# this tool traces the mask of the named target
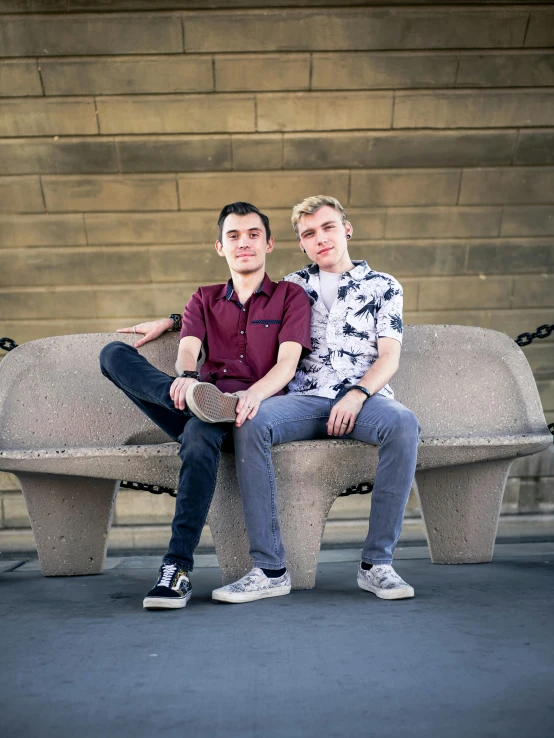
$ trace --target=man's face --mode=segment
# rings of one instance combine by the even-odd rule
[[[225,257],[231,270],[237,273],[246,275],[260,270],[265,267],[265,256],[273,250],[274,240],[272,236],[267,242],[265,229],[261,218],[255,212],[243,216],[235,214],[228,215],[223,224],[222,241],[216,241],[216,249],[220,255]]]
[[[331,206],[324,206],[311,215],[306,215],[302,217],[298,224],[299,243],[312,261],[316,263],[325,271],[332,271],[334,267],[340,266],[342,262],[349,261],[347,235],[352,234],[352,228],[349,222],[342,223],[341,214]]]

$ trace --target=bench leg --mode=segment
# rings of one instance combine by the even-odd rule
[[[422,514],[425,524],[432,562],[437,564],[478,563],[491,562],[501,506],[507,477],[513,459],[503,459],[421,471],[416,473],[418,493]]]
[[[36,543],[42,571],[45,576],[65,576],[98,574],[102,572],[105,560],[107,541],[119,481],[72,476],[19,473],[18,477],[25,499]]]

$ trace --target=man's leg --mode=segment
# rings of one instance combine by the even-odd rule
[[[395,547],[402,528],[403,517],[415,472],[419,434],[419,426],[416,416],[407,408],[397,401],[376,395],[364,402],[353,431],[346,437],[379,446],[379,460],[373,487],[369,531],[362,553],[362,560],[368,564],[391,564]]]
[[[172,524],[172,534],[167,553],[164,557],[164,563],[176,563],[189,573],[193,568],[193,553],[197,545],[209,511],[215,488],[222,446],[232,438],[232,425],[228,423],[224,424],[214,424],[206,423],[193,416],[187,423],[180,437],[180,456],[182,463],[179,478],[175,513]]]
[[[358,576],[359,585],[385,599],[396,599],[413,596],[413,589],[400,578],[391,566],[394,550],[401,531],[404,513],[414,476],[417,457],[417,449],[420,429],[416,416],[399,402],[376,395],[364,402],[353,431],[346,437],[379,446],[379,460],[372,495],[369,531],[362,552],[362,562]]]
[[[221,447],[225,439],[231,432],[232,426],[204,423],[186,411],[176,410],[168,392],[174,379],[154,367],[132,347],[122,342],[114,342],[105,346],[100,355],[101,372],[127,395],[142,411],[171,437],[180,442],[180,456],[182,463],[180,472],[175,514],[172,525],[172,535],[168,551],[161,566],[157,583],[144,598],[143,607],[150,609],[180,608],[185,606],[192,592],[188,573],[193,567],[193,553],[198,543],[207,515],[215,487]]]
[[[250,544],[250,553],[254,561],[254,569],[236,583],[214,590],[212,595],[214,599],[230,602],[242,602],[290,593],[290,576],[285,568],[285,553],[281,540],[277,506],[277,493],[271,451],[272,445],[298,440],[327,437],[326,422],[330,412],[331,400],[324,398],[290,395],[283,397],[270,398],[262,402],[256,416],[238,428],[233,428],[237,474],[241,493],[246,528]]]
[[[177,440],[191,414],[186,411],[177,410],[169,394],[173,378],[151,365],[134,347],[119,341],[115,341],[105,346],[100,353],[100,365],[102,373],[116,386],[155,423],[170,437]]]

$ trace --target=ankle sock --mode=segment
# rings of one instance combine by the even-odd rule
[[[269,578],[277,578],[285,574],[286,572],[286,568],[282,568],[277,570],[265,569],[262,568],[263,573]]]
[[[369,564],[363,561],[362,560],[361,565],[362,570],[369,570],[372,568],[373,564]]]

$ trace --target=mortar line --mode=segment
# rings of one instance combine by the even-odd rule
[[[186,54],[185,35],[185,30],[184,15],[182,12],[180,16],[182,43],[183,49],[182,53]]]
[[[460,198],[462,185],[462,181],[464,172],[464,168],[462,166],[460,169],[458,187],[456,203],[456,205],[460,206]]]
[[[531,13],[529,13],[527,19],[525,30],[522,42],[522,47],[525,48],[528,32],[530,24],[531,17]]]
[[[101,135],[101,130],[99,114],[97,105],[97,101],[96,96],[93,96],[93,100],[95,111],[95,116],[97,124],[97,126],[98,132],[97,130],[98,135]]]
[[[37,69],[41,86],[42,94],[44,96],[46,96],[44,82],[42,75],[42,70],[40,64],[39,58],[37,57],[36,59]]]
[[[39,175],[39,183],[43,202],[44,212],[46,213],[48,212],[46,202],[44,188],[42,179],[42,175]]]

